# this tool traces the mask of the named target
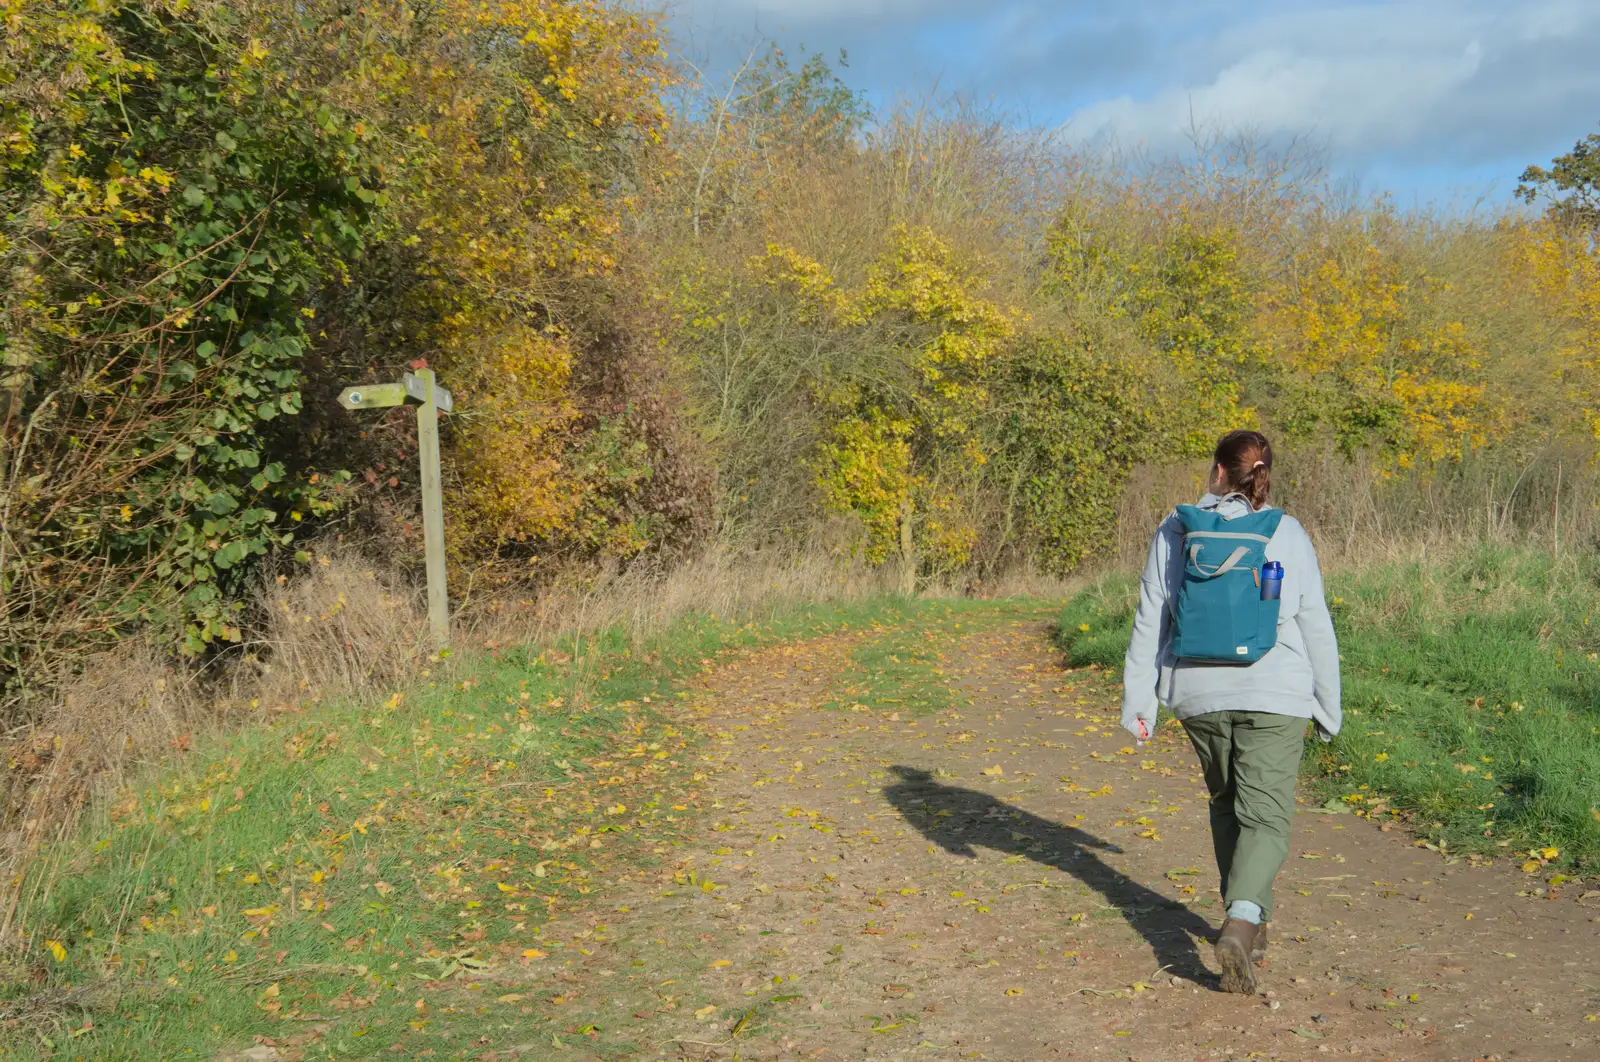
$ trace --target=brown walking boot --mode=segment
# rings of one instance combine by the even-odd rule
[[[1259,932],[1259,926],[1245,920],[1226,918],[1215,945],[1215,953],[1222,970],[1221,987],[1225,992],[1254,995],[1258,991],[1251,961],[1251,951]]]
[[[1251,948],[1251,961],[1257,964],[1264,963],[1266,956],[1266,951],[1269,941],[1269,932],[1270,922],[1263,922],[1259,926]]]

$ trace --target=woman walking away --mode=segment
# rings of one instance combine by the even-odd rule
[[[1210,796],[1210,824],[1227,915],[1215,945],[1225,991],[1254,994],[1256,988],[1253,964],[1263,958],[1273,909],[1272,884],[1289,852],[1295,785],[1309,719],[1325,743],[1338,733],[1342,722],[1338,649],[1313,545],[1297,520],[1267,505],[1273,457],[1269,441],[1256,431],[1233,431],[1218,441],[1208,492],[1195,506],[1182,505],[1159,526],[1150,548],[1125,667],[1122,725],[1143,742],[1154,729],[1159,701],[1180,720],[1200,760]]]

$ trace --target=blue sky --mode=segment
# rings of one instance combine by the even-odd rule
[[[1481,197],[1503,202],[1526,164],[1548,160],[1600,126],[1600,0],[1416,0],[1412,2],[1129,0],[1111,4],[1036,0],[676,0],[668,19],[682,52],[713,70],[725,70],[765,36],[794,54],[801,46],[833,56],[842,48],[850,54],[846,80],[875,102],[936,87],[989,102],[1029,123],[1060,128],[1068,139],[1164,154],[1184,151],[1191,117],[1208,131],[1308,139],[1324,148],[1330,171],[1370,191],[1391,190],[1403,205],[1432,201],[1464,207]]]

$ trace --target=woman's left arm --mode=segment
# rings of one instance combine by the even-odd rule
[[[1136,737],[1146,739],[1153,732],[1157,716],[1161,657],[1164,652],[1168,631],[1169,566],[1173,547],[1168,521],[1164,521],[1153,537],[1141,581],[1139,601],[1124,665],[1121,725]],[[1145,733],[1139,731],[1140,722],[1145,723]]]

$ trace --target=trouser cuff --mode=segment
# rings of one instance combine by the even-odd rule
[[[1248,900],[1233,900],[1227,906],[1226,913],[1228,918],[1240,920],[1259,925],[1263,920],[1263,911],[1260,905]]]

